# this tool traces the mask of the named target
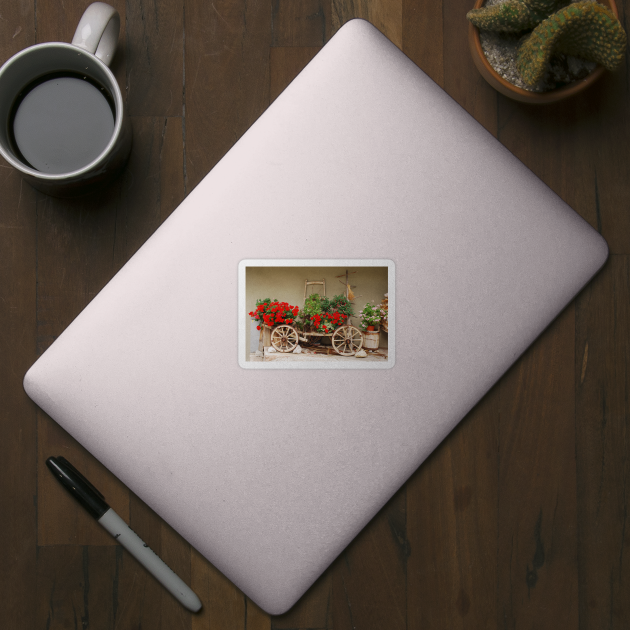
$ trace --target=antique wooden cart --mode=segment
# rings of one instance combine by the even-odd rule
[[[300,341],[306,342],[310,341],[314,342],[324,337],[330,337],[334,351],[341,356],[353,356],[363,347],[363,336],[360,330],[354,326],[347,324],[342,325],[332,332],[328,333],[300,331],[296,327],[286,324],[280,324],[273,327],[266,327],[271,329],[271,343],[276,351],[284,353],[292,352],[296,348]]]
[[[342,356],[353,356],[362,348],[364,339],[363,335],[359,329],[349,324],[343,324],[330,333],[303,331],[289,324],[281,324],[271,327],[265,325],[265,328],[271,331],[271,344],[276,351],[284,353],[292,352],[296,348],[300,341],[315,343],[324,337],[331,337],[332,346],[335,352]],[[308,287],[315,285],[322,286],[324,297],[326,293],[326,280],[317,281],[305,280],[304,298],[306,302]],[[346,281],[344,286],[349,286],[346,271]]]

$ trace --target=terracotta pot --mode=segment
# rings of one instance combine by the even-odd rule
[[[368,331],[374,331],[375,327],[372,325],[368,325],[367,328]]]
[[[469,46],[474,63],[482,76],[492,87],[502,94],[514,100],[530,103],[541,104],[559,101],[574,95],[586,89],[600,78],[605,71],[602,66],[598,66],[585,79],[542,93],[530,92],[514,85],[502,77],[495,71],[486,58],[481,45],[478,28],[469,22],[468,31]],[[614,0],[601,0],[600,3],[608,7],[618,19],[618,12]],[[484,0],[476,0],[473,8],[478,9],[484,7]]]

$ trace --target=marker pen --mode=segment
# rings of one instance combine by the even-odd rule
[[[48,458],[46,464],[60,482],[85,509],[162,584],[181,604],[191,611],[196,612],[201,609],[202,604],[197,596],[137,535],[113,509],[105,502],[104,497],[82,474],[62,456]]]

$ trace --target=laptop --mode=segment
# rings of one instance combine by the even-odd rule
[[[30,369],[23,382],[30,397],[266,612],[278,615],[291,607],[447,435],[604,264],[609,251],[603,238],[368,22],[356,19],[346,24]],[[289,313],[301,308],[322,279],[327,284],[319,299],[340,314],[349,296],[354,316],[325,328],[299,324]],[[362,326],[366,310],[378,310],[378,344],[359,357],[371,338]],[[256,311],[262,302],[264,310],[282,309],[282,322],[258,329]],[[287,328],[277,350],[269,337],[282,325]]]

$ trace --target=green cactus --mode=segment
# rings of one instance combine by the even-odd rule
[[[508,0],[501,3],[469,11],[466,16],[474,25],[483,30],[512,33],[519,32],[533,28],[555,11],[567,4],[568,0]]]
[[[617,69],[624,56],[627,40],[625,32],[614,14],[607,8],[595,2],[587,0],[570,4],[540,23],[524,41],[519,50],[517,58],[517,68],[523,79],[528,85],[534,85],[544,77],[551,56],[555,53],[562,53],[571,55],[600,64],[609,70]]]

